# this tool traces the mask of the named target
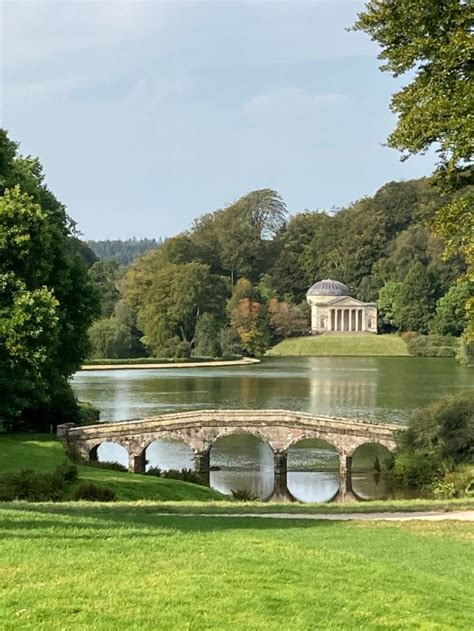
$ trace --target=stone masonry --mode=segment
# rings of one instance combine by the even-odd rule
[[[376,442],[391,451],[395,448],[394,432],[401,430],[399,426],[365,421],[356,419],[316,416],[301,412],[278,410],[224,410],[220,409],[161,415],[141,420],[95,424],[82,427],[66,424],[58,426],[58,437],[72,447],[84,458],[92,460],[97,459],[97,450],[101,443],[113,442],[125,448],[129,455],[129,470],[139,473],[145,472],[146,460],[145,453],[148,446],[157,439],[179,440],[189,446],[195,455],[196,468],[205,481],[209,480],[210,449],[215,441],[230,434],[251,434],[266,442],[274,452],[275,472],[275,495],[282,498],[289,495],[286,486],[287,454],[289,448],[303,439],[322,439],[335,447],[339,455],[341,480],[339,498],[343,500],[351,496],[350,477],[352,454],[360,445]]]

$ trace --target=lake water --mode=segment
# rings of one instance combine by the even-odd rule
[[[78,372],[71,383],[77,396],[100,407],[102,421],[141,418],[167,412],[216,408],[269,408],[299,410],[315,414],[353,417],[404,424],[416,410],[444,396],[474,387],[474,372],[448,358],[268,358],[258,365],[240,367]],[[211,486],[225,493],[246,488],[263,499],[271,494],[273,486],[273,458],[269,447],[251,436],[234,435],[218,442],[211,448],[211,465],[217,469],[211,472]],[[301,501],[322,501],[330,499],[336,494],[339,485],[337,457],[330,445],[317,443],[294,447],[289,453],[288,487],[291,493]],[[363,498],[384,497],[387,493],[383,479],[372,472],[375,458],[382,460],[385,454],[374,448],[362,449],[353,456],[353,485],[356,493]],[[157,441],[147,449],[148,466],[158,466],[163,469],[179,469],[193,467],[192,454],[185,444]],[[117,445],[105,444],[99,450],[99,459],[127,462],[125,453]]]

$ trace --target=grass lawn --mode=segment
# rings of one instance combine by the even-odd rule
[[[111,505],[75,504],[12,504],[0,505],[0,617],[2,630],[131,630],[232,629],[257,630],[360,629],[474,629],[474,582],[472,578],[474,524],[454,522],[426,523],[342,523],[281,521],[247,518],[156,516],[157,506],[121,503]]]
[[[116,492],[117,501],[130,501],[147,499],[159,501],[176,500],[216,501],[227,497],[207,487],[180,481],[102,469],[78,464],[79,479],[71,488],[71,494],[80,483],[93,483],[102,485],[112,489]],[[66,456],[62,444],[52,436],[46,435],[0,435],[0,471],[13,471],[23,468],[27,468],[42,472],[51,471],[65,460]]]
[[[410,356],[408,348],[400,336],[388,334],[377,335],[371,334],[352,334],[348,333],[342,334],[333,333],[329,334],[286,339],[269,350],[265,355],[272,356]]]

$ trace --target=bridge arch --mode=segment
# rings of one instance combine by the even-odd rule
[[[129,451],[128,446],[125,446],[122,441],[108,439],[99,442],[89,448],[88,458],[92,461],[101,462],[116,462],[128,468],[129,464]]]

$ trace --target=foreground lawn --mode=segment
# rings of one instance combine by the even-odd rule
[[[264,520],[253,518],[157,516],[151,505],[33,504],[13,503],[0,506],[0,617],[2,630],[35,630],[89,629],[100,630],[263,629],[474,629],[474,584],[472,580],[474,524],[452,522],[430,523],[337,523]]]
[[[216,501],[229,498],[207,487],[180,481],[108,470],[78,464],[79,479],[71,489],[71,494],[80,483],[93,483],[102,485],[114,490],[118,501],[150,500],[163,501],[175,500]],[[7,471],[15,471],[23,468],[27,468],[43,472],[51,471],[60,464],[65,461],[66,457],[62,444],[51,435],[23,435],[0,435],[0,472]]]
[[[342,334],[332,333],[319,336],[311,336],[287,339],[276,345],[265,354],[269,356],[396,356],[409,356],[407,346],[400,336],[387,334],[380,335],[368,334]]]

